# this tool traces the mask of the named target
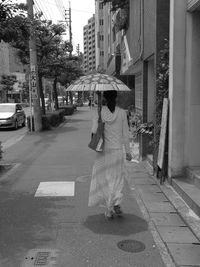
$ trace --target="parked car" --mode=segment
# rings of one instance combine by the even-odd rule
[[[19,129],[17,128],[21,126],[21,127],[25,126],[26,122],[26,116],[24,111],[21,105],[17,103],[0,103],[0,128],[10,128]]]

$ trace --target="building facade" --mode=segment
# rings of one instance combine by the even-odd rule
[[[142,122],[148,122],[155,121],[155,113],[157,93],[157,70],[159,63],[159,52],[163,49],[166,40],[169,40],[169,4],[170,0],[130,0],[123,3],[129,3],[109,14],[111,14],[107,18],[109,25],[104,28],[105,34],[108,35],[106,42],[110,46],[104,50],[108,53],[105,56],[107,63],[105,67],[109,74],[119,75],[129,86],[134,82],[134,107],[135,111],[141,118]],[[140,156],[143,158],[148,158],[152,163],[153,159],[153,148],[148,145],[151,142],[153,137],[146,137],[142,136],[140,142]],[[108,3],[103,7],[108,10],[111,4],[112,3]]]
[[[23,83],[26,81],[25,76],[26,70],[26,66],[23,65],[17,55],[17,50],[11,46],[9,44],[2,41],[0,44],[0,80],[2,75],[11,76],[15,76],[16,78],[16,82],[13,86],[13,90],[9,93],[10,101],[13,101],[17,99],[19,102],[21,99],[21,92],[23,87]],[[3,89],[3,87],[0,83],[0,102],[5,101],[6,97],[5,98],[5,93]]]
[[[163,49],[165,40],[169,40],[169,0],[161,0],[157,1],[153,0],[130,0],[129,3],[130,7],[129,8],[130,15],[129,16],[129,28],[123,36],[122,43],[123,50],[122,53],[122,62],[121,71],[123,74],[134,75],[135,79],[135,112],[138,113],[141,118],[142,122],[148,122],[155,121],[157,90],[157,71],[159,63],[159,55],[161,50]],[[141,158],[148,158],[153,164],[153,147],[149,145],[152,141],[153,135],[152,137],[143,135],[140,140],[140,154]]]
[[[105,32],[104,28],[107,26],[108,28],[107,21],[107,20],[104,15],[107,9],[106,9],[101,1],[97,0],[95,0],[95,21],[96,27],[95,31],[96,39],[96,70],[99,71],[103,71],[107,68],[105,68],[105,64],[104,55],[106,50],[105,47],[105,37],[104,32]]]
[[[199,30],[200,26],[200,0],[170,0],[170,69],[169,94],[170,108],[169,131],[169,162],[168,173],[171,178],[179,176],[182,176],[187,168],[200,168],[200,139],[199,135],[200,127],[200,122],[199,118],[200,114],[200,77],[199,73],[200,65],[200,34]]]
[[[83,39],[84,46],[84,50],[83,67],[84,73],[87,74],[95,71],[96,69],[96,59],[95,40],[95,15],[88,20],[88,24],[84,26],[83,31],[83,35],[84,41]]]
[[[112,5],[110,1],[104,3],[100,0],[96,0],[95,3],[96,30],[96,69],[101,72],[106,73],[110,75],[115,76],[121,80],[126,84],[133,90],[129,93],[124,94],[118,93],[118,97],[119,105],[125,108],[129,106],[134,104],[134,79],[133,75],[124,75],[120,72],[121,68],[121,52],[122,32],[121,30],[117,30],[116,25],[117,20],[118,22],[118,17],[120,10],[112,10]]]

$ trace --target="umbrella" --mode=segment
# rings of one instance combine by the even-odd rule
[[[81,77],[72,83],[66,90],[67,91],[75,92],[76,91],[94,91],[92,92],[99,91],[106,91],[110,90],[121,91],[130,91],[130,90],[123,82],[116,78],[112,76],[110,76],[106,74],[102,74],[98,73],[100,74],[91,74],[84,76]]]

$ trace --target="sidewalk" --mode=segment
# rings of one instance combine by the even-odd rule
[[[75,114],[67,118],[66,122],[55,130],[36,134],[28,134],[20,141],[5,152],[5,161],[16,164],[14,168],[0,179],[0,222],[1,226],[0,233],[0,267],[26,267],[33,266],[84,267],[149,267],[200,266],[200,220],[186,205],[169,185],[159,185],[156,180],[142,163],[131,162],[127,163],[129,178],[125,186],[123,208],[125,217],[111,221],[106,221],[103,215],[104,210],[100,208],[87,208],[89,186],[94,155],[95,154],[86,147],[90,137],[90,113],[88,108],[80,108]]]

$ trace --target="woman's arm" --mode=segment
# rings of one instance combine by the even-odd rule
[[[95,110],[93,111],[92,122],[92,129],[91,130],[92,134],[96,133],[98,126],[98,114],[97,110]]]
[[[129,134],[129,130],[127,118],[125,110],[123,113],[123,125],[122,123],[123,127],[122,125],[123,129],[123,138],[125,149],[126,154],[126,158],[129,162],[132,158],[130,149]]]

